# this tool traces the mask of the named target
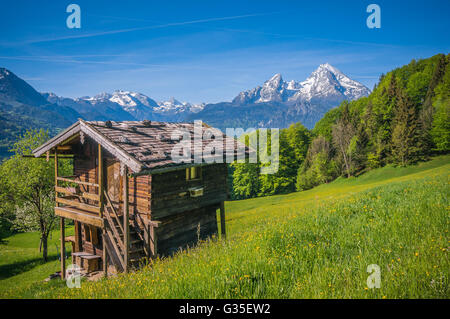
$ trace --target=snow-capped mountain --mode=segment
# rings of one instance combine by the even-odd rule
[[[370,94],[369,89],[360,83],[351,79],[336,68],[327,63],[321,65],[304,81],[284,81],[281,74],[276,74],[260,86],[241,92],[232,101],[213,104],[193,104],[186,102],[181,102],[173,97],[166,101],[157,102],[153,99],[143,94],[130,91],[118,90],[112,93],[103,93],[90,97],[82,97],[74,99],[59,97],[51,93],[42,94],[47,100],[60,106],[70,107],[88,120],[150,120],[175,122],[201,119],[219,128],[223,129],[228,126],[280,127],[288,127],[291,123],[300,122],[310,129],[330,109],[337,106],[344,100],[353,100]]]
[[[233,100],[233,103],[240,104],[256,103],[275,102],[282,102],[290,104],[297,104],[303,102],[309,102],[315,99],[325,99],[334,101],[351,100],[366,96],[370,93],[369,89],[360,83],[351,79],[336,68],[327,63],[320,65],[304,82],[298,82],[294,80],[287,82],[283,80],[281,74],[276,74],[262,85],[250,90],[242,92]]]
[[[197,104],[193,104],[186,102],[181,102],[176,99],[173,97],[166,101],[158,102],[158,108],[155,109],[156,112],[163,113],[169,113],[176,114],[180,113],[189,112],[196,113],[202,110],[205,105],[205,103]]]
[[[230,104],[226,102],[206,105],[202,111],[189,117],[189,119],[200,118],[214,126],[223,129],[227,126],[237,123],[241,126],[254,127],[286,127],[295,122],[300,122],[308,128],[313,128],[316,122],[329,110],[337,106],[344,100],[353,100],[370,95],[370,90],[362,84],[349,78],[336,68],[327,63],[321,65],[305,80],[300,82],[293,80],[285,82],[280,74],[276,74],[262,85],[238,94]]]
[[[54,93],[42,93],[42,96],[50,102],[58,105],[70,107],[77,111],[87,120],[142,120],[146,119],[162,121],[182,121],[188,114],[192,114],[201,111],[205,104],[192,104],[185,102],[180,102],[174,98],[169,99],[168,101],[158,102],[143,94],[135,92],[121,90],[117,90],[112,93],[101,93],[92,97],[86,96],[74,99],[56,96]]]

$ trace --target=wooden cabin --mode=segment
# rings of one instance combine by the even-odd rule
[[[225,236],[225,222],[224,201],[228,198],[227,187],[227,165],[223,163],[178,163],[171,158],[171,150],[180,142],[171,137],[176,130],[189,131],[194,137],[194,123],[168,123],[148,121],[107,122],[89,122],[80,120],[32,152],[35,157],[55,158],[55,185],[56,201],[55,214],[61,218],[61,277],[65,276],[65,242],[70,241],[72,245],[72,260],[87,272],[103,270],[105,275],[115,271],[127,271],[133,266],[137,266],[142,258],[153,258],[157,256],[167,256],[178,250],[219,232],[217,213],[219,209],[221,236]],[[73,158],[73,174],[69,176],[58,175],[58,158]],[[65,237],[64,224],[66,219],[74,220],[75,236]],[[238,143],[234,138],[223,137],[223,143],[233,143],[233,155],[237,155]],[[211,128],[202,124],[202,132]],[[204,146],[209,141],[203,140],[200,146]]]

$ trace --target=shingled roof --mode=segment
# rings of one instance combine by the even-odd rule
[[[147,173],[157,172],[169,168],[177,168],[180,166],[192,166],[194,162],[194,148],[201,146],[203,148],[214,140],[200,140],[198,144],[194,144],[194,123],[176,123],[145,121],[108,121],[104,122],[79,120],[68,128],[33,151],[34,157],[39,157],[59,145],[64,144],[78,134],[85,134],[91,138],[129,167],[135,173],[149,172]],[[172,139],[172,137],[177,131],[189,132],[191,135],[191,152],[192,164],[178,163],[173,160],[171,154],[173,148],[179,143],[181,139]],[[232,137],[227,137],[223,134],[223,155],[225,160],[226,150],[231,144],[234,156],[236,156],[238,151],[238,147],[244,147],[241,143],[237,141]],[[217,132],[217,130],[208,126],[203,123],[202,128],[202,134],[208,130]],[[246,147],[244,152],[248,155],[250,150]],[[203,158],[203,164],[207,158]]]

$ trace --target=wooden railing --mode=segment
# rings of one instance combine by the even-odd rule
[[[109,238],[118,259],[121,265],[124,270],[127,268],[126,263],[127,258],[125,258],[127,241],[125,241],[125,233],[123,223],[123,215],[121,219],[109,197],[108,193],[104,190],[104,197],[106,200],[105,206],[106,212],[104,215],[107,221],[105,224],[105,228],[106,234]]]
[[[100,218],[103,217],[100,207],[100,197],[98,193],[99,185],[94,183],[86,182],[74,179],[77,176],[66,176],[64,177],[57,177],[56,180],[57,183],[55,187],[56,196],[55,199],[57,203],[62,204],[68,206],[72,206],[89,212],[98,214]],[[97,194],[84,191],[80,190],[80,185],[92,187],[97,188]],[[76,187],[66,187],[58,186],[58,181],[72,184],[76,184]],[[92,204],[92,200],[96,202],[96,204]],[[62,196],[59,194],[63,194]]]

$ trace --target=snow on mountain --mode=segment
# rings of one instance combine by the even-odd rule
[[[241,92],[229,103],[225,102],[207,105],[202,111],[188,119],[202,118],[206,122],[213,126],[224,129],[224,125],[231,125],[237,123],[251,127],[287,127],[293,123],[300,122],[308,128],[313,128],[316,122],[328,111],[337,106],[344,100],[354,100],[369,95],[370,90],[362,84],[349,78],[336,68],[327,63],[321,65],[305,80],[301,82],[293,80],[286,82],[279,73],[274,75],[260,86]]]
[[[173,97],[166,101],[158,102],[158,107],[154,109],[156,112],[161,113],[165,113],[176,114],[180,113],[189,112],[196,113],[202,110],[205,105],[205,103],[197,104],[191,104],[187,102],[180,102]]]
[[[298,104],[304,102],[308,102],[315,99],[328,99],[334,101],[341,100],[354,100],[369,94],[370,90],[362,84],[349,78],[336,68],[327,63],[320,65],[304,82],[298,82],[293,80],[286,82],[283,80],[281,74],[276,74],[262,85],[250,90],[242,92],[232,101],[237,104],[276,102],[282,102],[292,104]]]
[[[186,102],[181,102],[173,97],[166,101],[157,102],[142,93],[120,90],[110,93],[103,93],[90,97],[83,97],[74,99],[59,97],[51,93],[42,94],[49,102],[70,107],[89,120],[142,120],[147,119],[159,121],[169,121],[173,122],[200,119],[220,127],[226,123],[251,123],[260,127],[271,125],[285,127],[294,122],[301,122],[310,129],[330,109],[337,106],[344,100],[352,100],[369,95],[370,90],[360,83],[351,79],[336,68],[327,63],[321,65],[305,80],[300,82],[295,80],[285,81],[279,73],[274,75],[260,86],[239,93],[231,103],[227,102],[212,104],[193,104]]]
[[[141,120],[148,119],[165,121],[182,121],[187,114],[196,113],[202,110],[205,104],[192,104],[185,102],[181,102],[173,98],[163,102],[158,102],[141,93],[121,90],[117,90],[112,93],[108,93],[104,92],[91,97],[87,96],[73,99],[58,96],[53,93],[41,93],[43,97],[50,102],[58,105],[71,107],[81,114],[88,120]]]
[[[320,98],[335,97],[350,100],[354,100],[364,96],[368,96],[370,94],[370,90],[362,84],[349,78],[336,68],[327,63],[319,66],[305,81],[300,83],[301,87],[298,96],[306,100],[310,100],[314,98]]]

